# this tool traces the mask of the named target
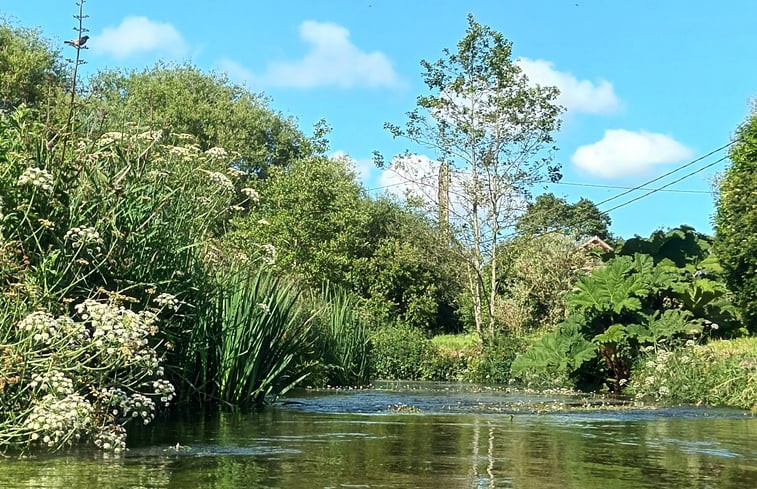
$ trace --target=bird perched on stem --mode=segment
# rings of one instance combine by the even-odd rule
[[[76,48],[81,48],[86,43],[90,36],[86,35],[76,39],[65,41],[63,42],[66,44]]]

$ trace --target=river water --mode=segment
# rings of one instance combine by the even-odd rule
[[[381,389],[346,391],[302,391],[261,412],[245,413],[186,414],[158,422],[154,427],[130,433],[128,452],[118,456],[86,451],[53,456],[0,460],[0,488],[152,488],[221,489],[244,488],[573,488],[634,488],[757,488],[757,418],[736,410],[688,407],[647,408],[625,405],[600,398],[509,393],[504,391],[446,384],[384,384]]]

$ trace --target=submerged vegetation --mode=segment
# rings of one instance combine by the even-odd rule
[[[0,442],[0,450],[58,449],[76,443],[89,443],[106,450],[123,450],[127,422],[151,423],[159,410],[176,403],[231,409],[261,407],[301,383],[316,386],[364,386],[373,379],[446,380],[622,391],[628,386],[640,398],[755,407],[755,358],[754,331],[748,249],[731,245],[743,228],[733,223],[753,193],[738,191],[729,173],[722,189],[716,257],[711,238],[685,226],[619,242],[613,252],[601,253],[580,247],[586,232],[606,234],[610,219],[585,198],[574,205],[548,195],[519,210],[494,205],[491,222],[462,222],[440,206],[431,213],[416,201],[369,196],[357,180],[349,158],[328,157],[327,125],[319,122],[310,137],[248,90],[188,65],[158,65],[142,72],[105,71],[75,86],[59,54],[38,32],[0,24]],[[499,92],[483,114],[457,114],[487,121],[460,120],[453,140],[440,139],[440,145],[461,144],[472,130],[480,143],[470,148],[470,171],[519,188],[517,202],[528,202],[528,184],[545,176],[559,178],[559,169],[542,158],[512,176],[501,172],[506,162],[493,162],[486,130],[494,121],[510,128],[509,137],[540,147],[552,142],[559,120],[552,89],[531,91],[510,56],[510,42],[471,19],[465,41],[447,63],[424,64],[431,87],[442,95],[421,99],[421,109],[455,111],[447,90],[456,87],[458,97],[472,96],[479,85],[460,87],[444,70],[483,70],[492,81],[511,76],[519,82],[517,93]],[[754,164],[753,114],[733,151],[735,175]],[[508,103],[549,112],[536,126],[508,127]],[[406,132],[393,128],[396,135],[421,137],[412,118]],[[470,48],[488,49],[492,39],[496,48],[488,57]],[[492,232],[491,247],[484,245],[483,231]],[[516,159],[536,158],[536,148]],[[510,240],[499,236],[507,229],[516,233]]]

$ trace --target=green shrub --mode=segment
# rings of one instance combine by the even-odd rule
[[[750,114],[736,132],[736,143],[730,149],[729,156],[732,163],[726,170],[720,185],[717,213],[715,220],[716,228],[716,249],[724,270],[724,275],[726,282],[734,294],[736,304],[740,307],[746,328],[753,334],[757,332],[757,101],[755,101]]]
[[[385,326],[374,332],[371,338],[373,348],[371,357],[373,376],[380,379],[393,380],[420,380],[428,378],[427,363],[433,352],[432,344],[419,329],[402,323],[398,323],[390,326]]]
[[[654,253],[617,256],[578,281],[574,290],[566,296],[566,309],[570,315],[552,332],[545,334],[513,363],[513,376],[526,384],[550,383],[556,380],[583,389],[596,389],[603,385],[615,392],[620,392],[629,379],[632,367],[642,348],[663,343],[668,345],[707,335],[735,334],[736,314],[728,299],[728,292],[723,283],[717,280],[719,266],[713,256],[709,255],[709,241],[689,228],[682,227],[665,233],[657,231],[648,241],[637,238],[621,249],[623,253],[641,249]]]
[[[559,326],[557,330],[547,333],[533,343],[524,353],[517,356],[511,366],[511,373],[512,379],[526,386],[534,388],[574,388],[579,384],[584,383],[581,379],[586,377],[587,368],[595,364],[596,346],[585,338],[581,331],[582,318],[575,316],[571,316]]]
[[[659,349],[642,358],[640,362],[635,366],[628,391],[640,399],[649,398],[662,401],[692,404],[725,405],[739,407],[757,412],[757,336],[732,340],[717,340],[705,345],[697,345],[691,342],[687,346],[672,351]]]
[[[525,349],[527,342],[524,338],[509,336],[500,336],[485,345],[480,355],[472,356],[465,376],[465,380],[478,383],[491,384],[502,384],[509,383],[511,379],[511,365],[517,355]]]

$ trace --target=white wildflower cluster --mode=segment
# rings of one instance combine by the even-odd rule
[[[274,245],[270,244],[263,244],[261,247],[265,253],[262,258],[263,262],[269,265],[275,264],[277,253]]]
[[[152,382],[152,387],[155,395],[160,396],[160,400],[166,407],[175,397],[175,387],[168,381],[164,379],[160,379]]]
[[[89,247],[93,245],[102,245],[103,241],[97,230],[93,227],[85,226],[79,226],[68,230],[64,236],[65,240],[70,241],[73,248]]]
[[[153,300],[159,307],[175,311],[179,310],[180,302],[174,295],[168,293],[162,293],[153,299]]]
[[[196,139],[194,135],[186,133],[176,133],[178,134],[174,134],[174,135],[178,140],[183,141],[193,141]]]
[[[213,147],[205,151],[206,155],[212,158],[222,159],[228,156],[227,152],[224,148],[220,147]]]
[[[661,373],[668,369],[667,363],[674,354],[672,351],[660,350],[657,355],[656,362],[654,362],[654,367],[656,372]]]
[[[98,140],[99,145],[107,145],[124,139],[124,134],[120,132],[105,132]]]
[[[260,196],[256,189],[247,187],[240,190],[250,201],[255,203],[259,202],[260,198]]]
[[[149,397],[140,393],[134,393],[127,395],[121,388],[113,388],[104,390],[104,396],[108,401],[111,411],[112,416],[121,418],[126,421],[138,418],[142,419],[143,424],[147,425],[154,419],[156,410],[155,402]]]
[[[240,213],[244,211],[246,209],[242,206],[237,205],[233,205],[229,207],[229,209],[231,212],[235,212]]]
[[[53,192],[53,176],[46,170],[34,167],[29,167],[19,177],[17,183],[20,186],[27,185],[31,185],[38,188],[47,193]]]
[[[71,318],[63,316],[56,318],[44,311],[38,311],[30,314],[20,321],[18,325],[19,329],[30,334],[35,342],[50,345],[55,342],[65,339],[71,345],[83,344],[85,340],[90,336],[84,324],[75,322]]]
[[[89,431],[94,417],[94,408],[82,395],[71,393],[61,397],[51,394],[44,395],[34,407],[24,423],[24,428],[30,432],[29,436],[31,440],[51,448],[78,440]]]
[[[34,374],[30,383],[30,387],[44,393],[59,396],[59,397],[73,395],[75,392],[72,379],[68,378],[65,374],[57,370],[52,370],[43,374]]]
[[[171,155],[176,156],[186,161],[192,160],[192,155],[191,151],[187,148],[182,146],[168,146],[168,153]]]
[[[148,130],[143,132],[136,135],[136,139],[146,141],[156,141],[161,138],[163,134],[162,130]]]
[[[150,373],[158,367],[158,359],[155,351],[149,347],[148,338],[157,332],[156,315],[148,311],[143,311],[136,313],[123,307],[107,303],[100,303],[90,299],[76,306],[77,311],[84,321],[88,321],[91,325],[93,345],[109,356],[116,356],[122,361],[126,361],[130,363],[138,363],[149,369]]]
[[[200,147],[195,144],[190,144],[183,146],[167,146],[168,154],[179,158],[186,162],[192,161],[198,155],[202,153]]]
[[[98,433],[94,441],[95,446],[104,450],[118,453],[126,450],[126,432],[124,427],[120,425],[109,425]]]
[[[209,179],[211,183],[219,187],[223,191],[229,193],[235,193],[235,187],[233,183],[227,176],[222,173],[218,172],[209,172]]]

